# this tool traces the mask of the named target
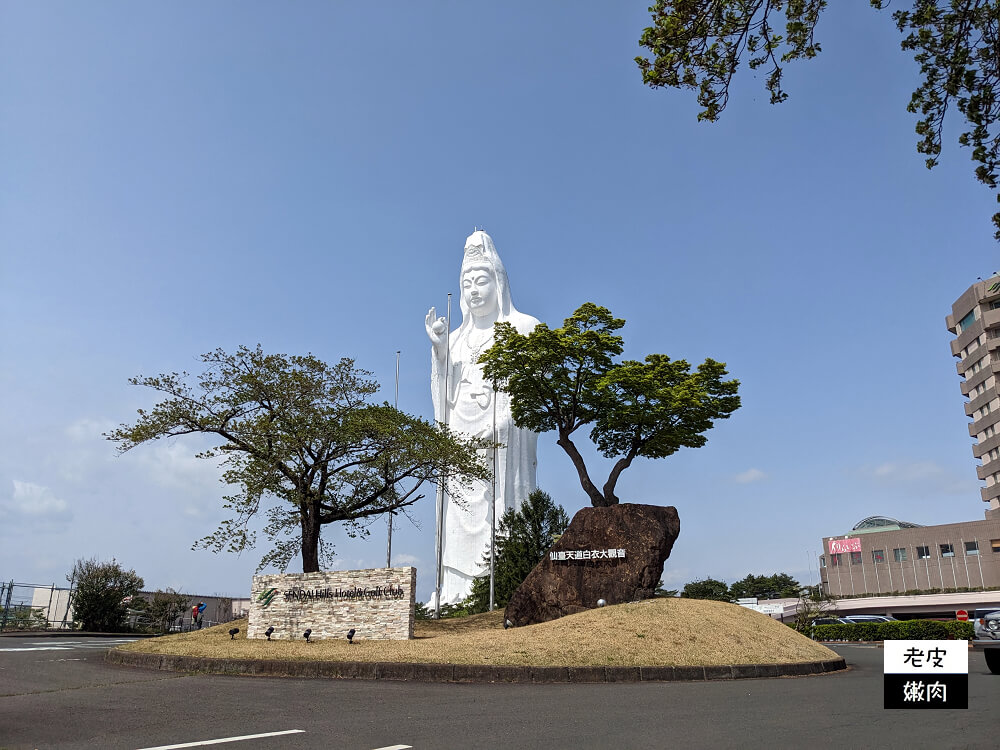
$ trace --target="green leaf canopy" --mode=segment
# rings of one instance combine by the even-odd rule
[[[645,83],[653,88],[667,87],[697,90],[698,120],[716,121],[727,106],[732,78],[745,60],[751,70],[764,69],[763,80],[773,105],[789,98],[782,86],[783,66],[793,60],[814,58],[822,49],[813,34],[828,0],[656,0],[649,8],[652,24],[643,31],[639,41],[652,55],[635,57]],[[956,109],[965,120],[957,142],[970,149],[976,179],[995,192],[1000,168],[1000,0],[910,0],[910,9],[896,7],[891,16],[903,38],[900,48],[913,53],[921,78],[906,109],[916,115],[917,152],[926,155],[925,166],[933,168],[940,157],[946,114]],[[868,0],[879,11],[893,5],[887,0]],[[991,216],[1000,242],[1000,211]]]
[[[614,489],[621,474],[636,457],[663,458],[684,447],[701,447],[706,441],[704,434],[719,419],[728,418],[740,405],[737,380],[722,380],[728,374],[723,363],[708,359],[692,373],[689,363],[660,354],[649,354],[642,362],[631,360],[616,363],[614,359],[623,352],[623,338],[616,333],[626,323],[606,309],[588,301],[556,330],[541,324],[526,336],[504,322],[496,325],[495,345],[481,356],[485,376],[499,389],[510,394],[512,415],[517,426],[541,432],[556,431],[558,443],[572,459],[583,488],[595,506],[618,504]],[[602,491],[595,486],[571,436],[580,426],[592,424],[590,437],[604,457],[618,458]]]
[[[284,570],[298,551],[302,554],[304,572],[319,571],[321,526],[344,521],[350,534],[365,533],[366,523],[385,513],[404,509],[424,497],[417,490],[426,481],[462,487],[476,481],[489,481],[490,472],[479,452],[492,446],[488,441],[464,438],[390,406],[369,402],[379,388],[369,372],[357,368],[348,357],[331,366],[315,357],[265,354],[259,345],[255,350],[241,347],[232,355],[220,349],[202,356],[206,368],[191,385],[187,373],[131,378],[130,383],[154,389],[167,396],[148,411],[140,410],[135,425],[124,424],[106,435],[123,453],[155,439],[201,433],[219,438],[220,444],[197,455],[207,459],[223,457],[223,481],[237,490],[224,498],[234,517],[224,520],[217,531],[197,544],[216,550],[241,551],[255,544],[255,534],[248,528],[251,519],[263,512],[268,520],[265,531],[273,546],[260,565],[274,564]]]

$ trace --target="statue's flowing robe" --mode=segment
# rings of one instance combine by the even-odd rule
[[[449,334],[449,373],[446,379],[444,358],[437,359],[432,348],[431,387],[436,421],[448,424],[451,430],[492,440],[495,425],[497,442],[501,444],[496,450],[495,489],[495,522],[497,526],[505,510],[518,507],[536,487],[536,463],[537,433],[517,428],[512,421],[508,394],[494,392],[491,385],[482,375],[482,367],[475,362],[479,355],[468,340],[472,330],[471,314],[463,304],[464,320],[461,326]],[[491,536],[491,507],[494,492],[493,483],[477,482],[471,491],[463,492],[459,498],[445,493],[442,518],[437,519],[443,534],[441,604],[455,604],[470,595],[473,578],[489,570],[483,555],[489,551]],[[483,233],[497,278],[499,310],[497,322],[509,322],[522,334],[529,334],[540,321],[513,308],[505,272],[488,237]],[[493,469],[493,450],[483,452],[487,463]],[[492,339],[477,351],[484,351],[492,345]]]

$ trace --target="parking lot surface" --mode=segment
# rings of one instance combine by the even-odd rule
[[[28,646],[32,640],[0,638],[0,748],[152,748],[216,746],[240,750],[322,748],[369,750],[385,748],[568,748],[763,747],[996,748],[1000,703],[1000,676],[990,675],[980,654],[970,652],[969,709],[944,711],[887,711],[882,709],[882,650],[874,647],[839,646],[834,649],[848,660],[850,671],[822,676],[711,682],[568,685],[439,684],[378,681],[284,679],[191,675],[104,665],[102,651],[114,643],[55,638],[39,639],[38,650],[6,650]]]

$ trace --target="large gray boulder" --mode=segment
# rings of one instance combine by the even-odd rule
[[[505,611],[505,619],[515,626],[539,623],[596,607],[598,600],[603,599],[608,604],[618,604],[652,597],[661,577],[664,564],[679,533],[679,517],[674,507],[633,504],[620,504],[615,506],[584,508],[575,515],[566,531],[545,557],[531,572],[512,597]]]

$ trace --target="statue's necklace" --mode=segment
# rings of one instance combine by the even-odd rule
[[[493,330],[490,329],[487,336],[478,342],[474,342],[471,333],[467,340],[467,344],[470,354],[471,361],[477,362],[483,350],[489,347],[494,337]]]

